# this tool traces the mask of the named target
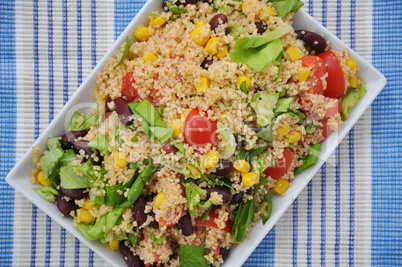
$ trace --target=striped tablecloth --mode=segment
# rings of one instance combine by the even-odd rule
[[[364,266],[370,265],[393,266],[402,265],[402,45],[402,1],[356,0],[306,0],[305,9],[319,21],[383,73],[389,82],[386,87],[332,156],[275,227],[246,262],[244,266],[287,266],[294,265],[307,266],[328,265],[343,266],[347,265]],[[88,0],[53,0],[46,1],[2,0],[0,4],[0,228],[0,266],[107,266],[104,261],[6,184],[4,177],[58,112],[100,59],[143,4],[143,0],[122,1]]]

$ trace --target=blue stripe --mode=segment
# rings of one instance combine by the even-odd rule
[[[92,63],[92,67],[93,69],[96,65],[97,59],[97,52],[96,47],[97,49],[96,42],[97,44],[96,25],[97,27],[96,22],[97,17],[96,12],[96,0],[92,0],[91,3],[91,39]],[[90,248],[89,250],[89,260],[88,265],[89,267],[93,267],[94,263],[94,253]]]
[[[381,1],[375,0],[373,6],[373,43],[372,57],[374,66],[387,77],[387,85],[372,105],[372,126],[371,130],[372,160],[372,203],[371,262],[373,266],[402,266],[402,225],[401,221],[402,215],[402,145],[402,73],[401,69],[402,55],[402,29],[401,25],[402,7],[400,0]]]
[[[326,264],[326,164],[325,162],[322,166],[321,171],[321,221],[321,232],[320,251],[320,262],[321,266],[325,266]]]
[[[78,0],[77,3],[77,56],[78,82],[78,87],[81,85],[82,81],[82,23],[81,4],[81,0]],[[75,259],[74,266],[79,267],[80,255],[80,242],[76,237],[75,242]]]
[[[33,32],[34,40],[34,74],[34,104],[35,108],[34,131],[34,137],[36,141],[39,135],[39,117],[40,113],[39,98],[39,51],[38,44],[39,40],[38,27],[39,29],[38,20],[38,0],[33,0],[33,13],[34,34]],[[32,205],[32,212],[31,247],[31,261],[30,263],[32,267],[36,265],[36,251],[37,239],[36,241],[37,233],[37,207],[34,205]]]
[[[68,74],[69,70],[68,65],[68,13],[67,0],[63,0],[62,5],[62,37],[63,43],[62,41],[63,59],[63,104],[67,103],[69,96],[68,91],[69,81]],[[66,230],[61,226],[60,243],[60,256],[59,263],[60,267],[64,267],[65,263],[66,241]]]
[[[325,267],[326,263],[326,163],[324,163],[321,168],[321,223],[321,230],[320,251],[320,265]],[[322,5],[322,23],[325,28],[327,25],[327,0],[323,0]]]
[[[355,228],[355,176],[354,141],[354,129],[353,127],[349,133],[349,155],[350,177],[350,193],[349,208],[350,212],[349,225],[349,242],[348,246],[349,254],[349,265],[352,266],[354,265],[354,250]],[[351,47],[354,51],[356,49],[355,34],[355,28],[356,6],[356,0],[351,0],[351,18],[350,25],[351,23],[350,29]]]
[[[293,266],[297,266],[297,260],[298,256],[297,252],[298,244],[298,199],[294,199],[296,200],[293,203],[293,208],[292,212],[293,220],[293,233],[292,248],[292,264]]]
[[[2,112],[0,112],[0,163],[0,210],[4,216],[0,220],[0,266],[12,266],[13,250],[14,212],[14,190],[5,182],[5,177],[11,169],[15,163],[15,158],[16,150],[15,146],[16,140],[16,83],[16,68],[15,61],[16,57],[15,44],[15,5],[14,1],[2,1],[0,5],[1,12],[0,19],[0,107]]]
[[[309,0],[308,9],[308,13],[312,16],[313,16],[313,12],[314,2],[313,0]]]
[[[335,156],[336,161],[335,170],[336,179],[335,182],[335,245],[334,249],[335,259],[335,266],[339,266],[339,262],[340,236],[340,147],[339,145],[336,149]]]
[[[308,195],[307,202],[307,242],[306,246],[307,266],[311,266],[312,262],[311,263],[312,245],[312,195],[313,185],[311,180],[308,185],[307,192],[307,197]]]
[[[274,226],[272,229],[262,241],[256,249],[250,256],[244,264],[243,267],[265,266],[274,267],[275,265],[275,233],[276,231]]]
[[[53,5],[52,0],[48,1],[48,53],[49,75],[49,124],[53,120],[54,114],[54,77],[53,54]],[[51,219],[48,215],[46,218],[46,241],[45,262],[45,266],[50,266],[51,250],[51,241],[52,233],[51,229],[52,225]]]

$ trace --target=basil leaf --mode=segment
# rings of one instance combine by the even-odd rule
[[[173,136],[174,130],[170,128],[166,125],[158,112],[152,104],[147,100],[145,99],[140,102],[133,102],[128,104],[136,118],[138,119],[148,135],[152,139],[157,139],[163,144],[165,143]]]
[[[128,37],[126,37],[126,43],[122,56],[120,60],[114,67],[115,68],[121,65],[127,57],[128,55],[131,44],[131,39]]]
[[[88,147],[89,146],[94,149],[97,149],[105,153],[110,154],[108,147],[109,147],[109,139],[104,135],[100,133],[88,143]]]
[[[89,159],[88,161],[76,167],[68,165],[60,167],[60,186],[65,189],[79,189],[91,187],[93,186],[93,183],[96,179],[93,168],[93,165]],[[81,175],[78,174],[83,174]]]
[[[279,94],[279,98],[281,98],[285,96],[287,92],[287,91],[284,87],[283,89]]]
[[[260,179],[258,184],[254,186],[256,187],[254,188],[258,188],[268,183],[268,179],[266,177],[262,176],[260,176]]]
[[[106,215],[105,227],[104,228],[106,233],[116,224],[118,220],[127,208],[128,207],[118,207],[116,208],[115,208],[110,212]]]
[[[274,80],[274,82],[276,82],[280,76],[282,72],[282,67],[283,69],[282,62],[283,56],[285,49],[282,49],[281,53],[278,56],[276,60],[279,64],[278,68],[278,72]],[[284,89],[281,93],[281,95],[284,90],[286,94],[286,90]],[[283,95],[278,96],[281,97],[283,97]]]
[[[138,231],[137,231],[133,234],[128,234],[128,236],[127,236],[129,241],[130,241],[132,247],[135,249],[137,245],[138,237]]]
[[[245,94],[247,94],[247,85],[246,81],[245,81],[241,83],[239,87],[240,90]]]
[[[290,106],[293,101],[294,98],[292,97],[288,97],[290,98],[281,98],[277,101],[276,106],[274,110],[275,114],[287,112]]]
[[[267,222],[271,215],[272,209],[272,202],[271,197],[269,193],[269,192],[264,196],[263,201],[267,203],[266,209],[267,213],[267,216],[264,216],[262,219],[263,224],[265,225],[266,221]]]
[[[123,144],[124,142],[122,138],[123,135],[124,137],[126,130],[126,128],[124,127],[117,127],[113,129],[109,136],[109,137],[112,141],[113,139],[120,144]]]
[[[201,218],[204,223],[208,217],[209,214],[213,206],[212,204],[203,214]]]
[[[241,203],[241,204],[237,213],[232,231],[236,243],[239,243],[243,241],[247,233],[247,229],[249,226],[253,218],[254,214],[254,199],[251,199],[245,203]]]
[[[107,215],[104,215],[104,216],[97,218],[95,224],[89,229],[87,233],[95,239],[100,239],[105,236],[104,227],[106,223],[107,217]]]
[[[299,117],[300,120],[301,118],[301,120],[305,118],[305,114],[298,110],[290,109],[289,107],[288,112],[289,113],[293,114]]]
[[[306,132],[310,134],[314,134],[320,126],[315,122],[313,118],[309,118],[307,121],[308,123],[305,128]]]
[[[59,194],[59,192],[54,188],[50,186],[43,186],[45,187],[37,188],[33,188],[42,198],[50,202],[54,202],[56,198]]]
[[[303,164],[295,169],[295,175],[302,171],[303,170],[313,165],[317,162],[319,153],[320,153],[321,148],[321,144],[314,144],[312,145],[311,145],[306,153],[302,158]]]
[[[80,113],[76,111],[73,115],[71,121],[71,123],[69,127],[69,131],[77,131],[86,130],[90,128],[91,126],[95,126],[99,125],[102,121],[102,118],[103,114],[98,115],[80,114]]]
[[[200,187],[193,183],[187,183],[182,185],[185,187],[185,194],[187,201],[187,203],[188,211],[196,217],[197,217],[197,207],[200,202],[200,200],[202,197],[204,192]]]
[[[366,91],[365,85],[363,84],[357,89],[353,88],[349,88],[346,93],[343,97],[341,103],[341,116],[343,121],[347,120],[348,116],[348,110],[356,104],[357,104],[360,99],[365,95]]]
[[[106,193],[105,198],[105,202],[107,206],[114,207],[120,205],[125,199],[124,192],[130,188],[134,182],[135,178],[135,176],[133,176],[129,181],[123,184],[119,184],[112,186],[106,186],[105,189]]]
[[[179,257],[179,261],[180,267],[204,267],[208,266],[207,260],[204,258],[205,254],[205,248],[204,246],[182,245],[180,246]]]

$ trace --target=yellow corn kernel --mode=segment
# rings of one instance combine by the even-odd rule
[[[220,37],[213,37],[209,39],[205,47],[205,51],[206,50],[208,54],[212,55],[216,55],[214,54],[218,53],[219,47],[220,47],[222,42],[222,38]]]
[[[201,26],[206,24],[207,23],[203,20],[201,20],[197,22],[195,26],[196,26],[196,28],[202,27]]]
[[[182,112],[181,117],[182,119],[187,117],[187,116],[191,110],[188,108],[187,108]]]
[[[140,26],[142,27],[138,27],[135,31],[134,34],[136,38],[140,41],[147,41],[149,38],[150,37],[148,27]]]
[[[244,1],[241,6],[242,10],[246,8],[246,3]]]
[[[182,125],[180,120],[178,119],[177,119],[173,121],[171,125],[171,128],[174,129],[174,133],[173,137],[175,138],[179,138],[178,137],[182,130]]]
[[[277,138],[281,138],[287,134],[288,134],[288,133],[290,129],[289,125],[287,125],[283,127],[279,127],[276,131],[277,131]]]
[[[294,143],[299,141],[301,138],[301,134],[302,133],[298,132],[294,134],[289,134],[288,142],[290,143]]]
[[[151,21],[150,21],[149,25],[152,27],[159,27],[166,23],[167,19],[160,16],[157,17]]]
[[[302,69],[299,74],[298,79],[299,82],[302,82],[307,80],[311,73],[311,70],[309,69]]]
[[[252,172],[248,172],[242,176],[242,183],[246,186],[251,187],[258,183],[260,178],[261,177],[257,174]]]
[[[161,207],[162,203],[166,198],[166,197],[163,192],[160,192],[155,198],[154,202],[154,206],[159,209]]]
[[[352,58],[348,58],[346,61],[346,65],[350,66],[352,70],[357,69],[358,66],[357,65],[356,61]]]
[[[236,160],[233,165],[235,169],[243,173],[248,173],[250,170],[250,164],[245,160]]]
[[[192,31],[190,35],[191,37],[194,41],[196,43],[203,46],[207,43],[211,35],[211,31],[209,27],[205,24],[197,28]]]
[[[205,77],[201,77],[201,78],[196,80],[194,84],[194,85],[196,89],[198,94],[201,95],[210,87],[210,83],[209,78]]]
[[[114,240],[110,242],[109,241],[109,246],[112,251],[115,251],[119,249],[119,242],[118,240]]]
[[[227,116],[226,112],[223,112],[219,118],[218,121],[221,122],[227,117]]]
[[[274,192],[280,195],[281,195],[287,190],[289,186],[289,180],[279,179],[276,183],[272,189]]]
[[[353,87],[353,88],[357,87],[358,79],[356,75],[355,75],[349,78],[349,87]]]
[[[219,50],[217,54],[215,56],[219,59],[220,59],[224,58],[227,54],[229,52],[227,48],[222,48],[224,49]]]
[[[218,163],[219,159],[219,154],[217,152],[213,151],[209,151],[205,156],[203,160],[203,166],[205,169],[209,169],[213,167]]]
[[[79,218],[81,222],[86,223],[92,223],[96,220],[95,219],[88,210],[81,208],[79,213]]]
[[[46,180],[44,175],[43,171],[41,171],[37,174],[37,178],[38,182],[44,186],[52,186],[53,184],[50,180]]]
[[[147,61],[155,62],[158,58],[152,53],[150,52],[146,54],[142,59],[144,62],[149,62]]]
[[[201,178],[201,173],[198,168],[191,164],[188,164],[187,167],[193,176],[198,179],[199,178]]]
[[[91,199],[87,198],[86,200],[85,198],[85,202],[83,206],[81,207],[84,209],[89,210],[93,208],[94,206],[95,208],[95,204],[94,203]]]
[[[269,12],[269,16],[274,16],[275,15],[275,11],[271,8],[273,7],[267,6],[267,8]]]
[[[285,53],[289,56],[290,60],[293,62],[297,60],[301,57],[299,50],[295,47],[294,46],[290,46],[290,47],[286,49]]]
[[[239,75],[241,76],[238,76],[237,80],[236,85],[239,86],[244,82],[246,82],[246,85],[247,89],[249,88],[251,84],[251,80],[248,76],[244,75]]]
[[[126,167],[128,164],[126,157],[126,155],[122,152],[115,152],[114,155],[114,164],[119,167],[122,168]]]

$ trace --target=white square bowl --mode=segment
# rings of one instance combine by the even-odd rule
[[[359,67],[358,76],[362,78],[366,84],[367,93],[349,113],[349,118],[342,125],[338,131],[334,133],[323,143],[318,162],[313,166],[299,174],[292,182],[291,186],[283,197],[273,196],[273,207],[271,217],[265,225],[258,223],[252,232],[251,238],[234,247],[224,266],[241,266],[304,188],[339,144],[343,138],[370,105],[386,84],[386,78],[372,66],[348,47],[350,56],[355,59]],[[133,32],[139,25],[148,23],[148,15],[153,11],[161,9],[161,0],[148,0],[143,7],[127,27],[102,59],[51,123],[34,143],[43,150],[47,139],[51,136],[60,136],[67,131],[71,116],[73,111],[84,108],[89,108],[95,104],[94,92],[96,88],[96,73],[102,69],[107,60],[115,51],[119,50],[126,37],[134,39]],[[78,229],[73,226],[72,218],[62,217],[55,204],[45,201],[32,189],[32,185],[29,180],[30,173],[33,167],[32,160],[32,147],[9,173],[6,178],[7,182],[29,200],[109,263],[115,266],[125,266],[125,262],[119,251],[111,251],[107,245],[97,241],[87,241]],[[326,40],[330,41],[332,48],[337,49],[347,48],[347,46],[303,10],[299,10],[293,20],[295,29],[308,29],[323,35]]]

